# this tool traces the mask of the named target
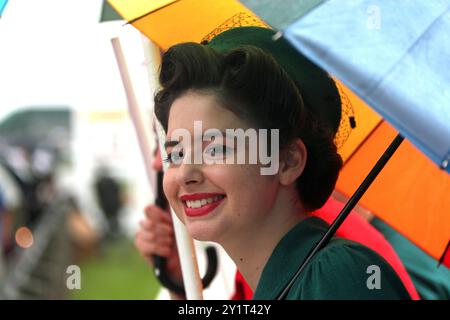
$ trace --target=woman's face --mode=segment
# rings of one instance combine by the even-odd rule
[[[199,240],[222,241],[243,233],[251,234],[252,229],[263,223],[274,205],[279,188],[278,175],[261,175],[260,169],[262,165],[245,163],[241,164],[204,164],[195,164],[191,163],[171,163],[164,176],[164,190],[170,204],[193,237]],[[178,141],[178,146],[173,145],[166,147],[167,154],[177,154],[182,150],[183,155],[178,158],[186,157],[187,153],[192,153],[195,138],[200,142],[202,138],[194,135],[194,121],[201,121],[202,134],[208,129],[217,129],[225,133],[226,129],[250,129],[249,125],[230,111],[219,105],[214,95],[210,94],[189,91],[174,101],[170,111],[166,141]],[[230,149],[232,139],[224,137],[223,141],[217,140],[202,142],[201,147],[204,155],[210,155],[213,159],[232,157],[238,152],[243,152],[235,147]],[[192,138],[189,143],[182,138],[173,139],[172,133],[177,129],[183,129],[189,132]]]

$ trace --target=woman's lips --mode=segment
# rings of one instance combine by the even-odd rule
[[[199,194],[187,195],[180,197],[182,201],[184,209],[186,216],[192,217],[196,217],[203,216],[208,214],[221,204],[225,198],[225,195],[221,194],[213,194],[209,193],[207,194]],[[192,208],[188,207],[186,201],[199,201],[202,199],[213,198],[218,197],[220,198],[210,203],[207,203],[198,208]]]

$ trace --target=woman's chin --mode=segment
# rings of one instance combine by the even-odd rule
[[[193,223],[189,223],[187,227],[189,233],[193,239],[200,241],[208,241],[217,242],[219,238],[217,232],[214,231],[210,224],[209,226],[206,225],[200,225],[200,223],[195,222]]]

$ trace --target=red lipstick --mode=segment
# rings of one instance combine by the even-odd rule
[[[184,209],[186,216],[193,217],[203,216],[208,214],[221,204],[225,198],[225,194],[213,193],[198,193],[194,194],[189,194],[183,195],[179,198],[182,200]],[[217,196],[221,196],[217,200],[207,204],[203,205],[199,208],[188,208],[186,201],[192,201],[216,197]]]

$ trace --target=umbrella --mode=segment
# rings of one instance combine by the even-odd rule
[[[241,1],[281,33],[293,46],[344,83],[387,121],[376,120],[363,139],[347,149],[345,166],[336,187],[347,195],[352,194],[383,150],[396,135],[391,125],[410,141],[402,144],[381,175],[362,199],[362,205],[374,212],[438,260],[447,246],[450,234],[450,202],[447,195],[450,190],[450,129],[450,115],[448,102],[450,97],[450,78],[447,71],[450,67],[450,41],[447,30],[450,26],[450,0],[426,2],[420,1],[397,2],[381,0],[373,1],[328,1],[318,0],[277,2],[245,0]],[[365,121],[364,117],[356,117],[358,125]]]
[[[5,8],[7,4],[8,0],[0,0],[0,18],[2,15],[3,11]]]

